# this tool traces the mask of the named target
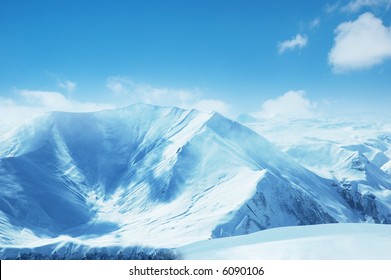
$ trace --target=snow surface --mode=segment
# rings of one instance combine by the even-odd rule
[[[288,259],[301,260],[305,259],[322,260],[326,260],[330,259],[335,260],[358,260],[360,259],[371,260],[391,259],[391,225],[365,224],[329,224],[325,225],[298,226],[290,227],[282,227],[263,231],[243,236],[232,237],[203,241],[177,249],[184,259],[201,260],[199,259],[220,260],[228,259],[279,260]]]

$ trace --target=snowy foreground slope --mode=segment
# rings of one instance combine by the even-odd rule
[[[365,224],[328,224],[326,225],[320,225],[285,227],[270,229],[247,235],[198,242],[178,249],[182,257],[186,259],[264,259],[278,260],[287,259],[306,259],[325,260],[330,259],[341,260],[345,259],[354,260],[362,259],[369,260],[391,259],[391,225]]]
[[[58,251],[61,246],[90,248],[99,247],[122,248],[132,246],[142,246],[162,248],[173,248],[208,239],[246,234],[273,227],[346,222],[391,223],[391,187],[390,176],[380,168],[370,167],[361,170],[354,165],[344,170],[367,180],[363,186],[350,182],[352,191],[343,191],[345,182],[318,175],[303,166],[261,136],[245,126],[227,119],[216,113],[208,114],[192,110],[138,104],[126,108],[92,113],[49,113],[0,136],[0,237],[1,257],[20,248],[45,248],[45,252]],[[351,199],[347,194],[356,196]]]

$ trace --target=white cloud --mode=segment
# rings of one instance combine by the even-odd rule
[[[381,63],[386,59],[391,57],[391,28],[383,25],[382,21],[370,13],[364,13],[356,20],[342,23],[336,28],[335,32],[334,45],[329,53],[329,62],[332,66],[335,72],[342,72],[352,70],[368,68]]]
[[[215,111],[230,117],[230,106],[221,100],[211,99],[201,99],[202,95],[200,91],[196,89],[192,90],[184,89],[175,89],[154,87],[147,84],[138,84],[125,77],[109,77],[106,82],[106,87],[115,94],[115,104],[100,104],[88,102],[80,102],[70,98],[59,92],[53,91],[29,90],[30,89],[15,90],[15,95],[11,98],[6,98],[0,97],[0,132],[4,131],[4,128],[8,128],[18,124],[36,115],[52,111],[81,112],[91,112],[125,106],[134,103],[147,103],[164,106],[176,106],[187,109],[197,109],[201,111],[208,112]]]
[[[56,84],[59,88],[64,89],[68,92],[72,92],[76,89],[77,85],[75,82],[69,80],[65,80],[58,75],[50,71],[45,71],[46,74],[52,78],[56,80]]]
[[[202,99],[202,92],[197,89],[175,89],[163,87],[157,87],[146,84],[138,83],[135,82],[130,78],[118,76],[119,77],[109,77],[106,82],[106,87],[118,97],[128,103],[146,103],[163,106],[175,106],[187,109],[196,109],[207,112],[215,111],[225,115],[230,115],[229,110],[230,106],[221,100],[207,99]]]
[[[317,28],[317,26],[318,28],[320,24],[320,20],[321,19],[317,18],[313,20],[312,20],[309,25],[309,28],[312,30]]]
[[[56,92],[44,91],[22,90],[18,90],[17,93],[23,97],[26,103],[33,106],[52,109],[53,111],[62,110],[67,110],[72,107],[72,102],[68,100],[65,96],[60,93]]]
[[[209,113],[212,112],[218,112],[222,114],[222,115],[229,116],[230,112],[231,106],[220,100],[208,99],[203,99],[192,105],[192,107],[200,111]]]
[[[18,90],[17,93],[24,98],[25,103],[30,106],[35,107],[41,108],[45,111],[56,111],[79,112],[88,112],[97,111],[105,109],[113,108],[114,106],[107,104],[85,103],[81,103],[66,97],[62,94],[58,92],[43,91],[25,90]]]
[[[130,80],[125,78],[119,77],[109,77],[106,82],[106,87],[111,91],[116,94],[128,94],[129,92],[127,85],[128,85],[132,86],[133,82]]]
[[[66,97],[62,94],[58,92],[28,90],[16,90],[16,96],[12,99],[0,98],[0,125],[3,127],[11,127],[32,117],[46,112],[53,111],[82,112],[91,112],[114,108],[114,106],[109,104],[84,103],[73,100]]]
[[[15,105],[15,103],[12,99],[0,97],[0,107],[6,107]]]
[[[351,12],[357,12],[363,8],[367,7],[368,8],[380,8],[384,7],[387,9],[389,9],[391,5],[391,0],[354,0],[349,2],[346,6],[342,7],[343,12],[344,11]]]
[[[192,90],[184,89],[174,89],[163,87],[155,87],[147,84],[137,83],[130,78],[118,76],[119,77],[109,77],[106,82],[106,87],[118,97],[126,97],[127,100],[132,103],[149,103],[157,105],[172,106],[183,106],[189,102],[196,100],[200,94],[197,89]]]
[[[329,14],[334,12],[335,11],[340,7],[340,3],[338,2],[336,2],[332,4],[328,3],[326,4],[325,9],[326,13],[330,13]]]
[[[275,99],[268,100],[262,104],[260,111],[252,114],[254,117],[270,119],[276,117],[296,117],[301,118],[312,117],[316,116],[317,112],[317,103],[311,101],[305,97],[305,91],[287,91],[284,95],[280,96]]]
[[[72,92],[76,89],[77,85],[76,83],[68,80],[64,81],[60,80],[57,81],[57,86],[68,91],[68,92]]]
[[[300,49],[306,46],[308,42],[308,39],[306,35],[297,34],[295,37],[290,40],[287,40],[282,42],[278,44],[278,51],[279,53],[283,53],[286,51],[296,49]]]

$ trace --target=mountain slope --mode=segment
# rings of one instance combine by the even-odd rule
[[[0,140],[0,240],[3,247],[25,247],[33,244],[52,243],[59,238],[71,239],[92,246],[125,246],[134,244],[161,247],[174,247],[213,237],[221,237],[251,233],[262,229],[281,226],[344,222],[360,222],[367,221],[332,185],[333,181],[319,177],[290,158],[261,136],[249,129],[218,114],[208,114],[180,109],[139,104],[122,109],[102,111],[95,113],[50,113],[2,136]],[[373,213],[373,222],[386,222],[374,219],[379,215],[390,215],[390,206],[385,203],[381,212]]]
[[[387,173],[391,155],[391,143],[390,139],[391,129],[387,120],[378,119],[373,116],[365,117],[355,116],[350,119],[335,117],[312,119],[274,119],[270,120],[241,118],[245,124],[268,138],[296,161],[322,177],[332,180],[332,185],[340,195],[361,218],[369,222],[384,223],[391,223],[390,207],[391,203],[391,175]]]
[[[243,236],[238,236],[215,240],[211,240],[203,241],[188,245],[177,249],[184,259],[196,259],[221,260],[225,259],[242,260],[248,259],[259,260],[269,259],[273,260],[290,259],[297,260],[301,259],[324,260],[391,260],[391,225],[361,224],[329,224],[327,225],[316,225],[297,227],[284,227],[267,230]]]

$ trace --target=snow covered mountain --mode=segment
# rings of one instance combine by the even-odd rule
[[[47,114],[1,136],[0,145],[0,247],[7,248],[33,247],[71,242],[88,246],[121,246],[142,245],[154,247],[176,247],[202,240],[250,233],[272,227],[343,222],[366,222],[391,223],[390,178],[380,167],[367,166],[365,160],[360,156],[353,173],[358,175],[364,167],[366,180],[365,192],[350,181],[351,190],[344,192],[342,187],[349,182],[319,176],[301,165],[254,131],[236,122],[227,119],[216,113],[208,114],[192,110],[137,104],[126,108],[92,113],[73,113],[55,112]],[[358,190],[361,196],[360,207],[348,197]],[[340,158],[350,160],[348,154]]]
[[[378,118],[374,116],[357,116],[331,117],[315,119],[258,119],[241,116],[241,122],[263,135],[292,157],[296,161],[320,176],[332,180],[332,184],[348,204],[363,215],[367,221],[373,221],[377,223],[390,223],[390,215],[391,195],[390,191],[391,179],[389,168],[391,164],[391,127],[387,119]],[[382,216],[378,213],[389,213]]]

